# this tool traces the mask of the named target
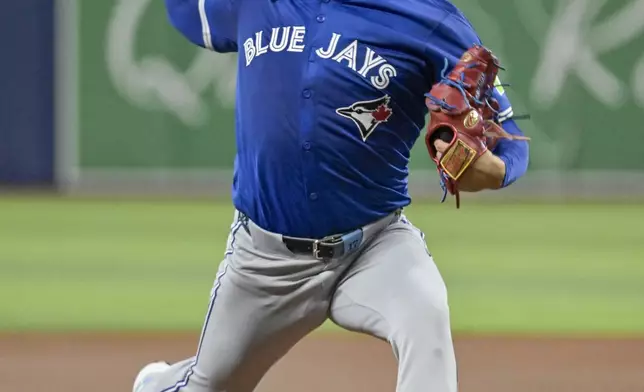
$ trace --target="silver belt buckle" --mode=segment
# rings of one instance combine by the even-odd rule
[[[313,243],[312,247],[313,249],[313,253],[314,257],[318,260],[323,260],[323,257],[320,256],[320,250],[319,248],[320,240],[315,240]]]

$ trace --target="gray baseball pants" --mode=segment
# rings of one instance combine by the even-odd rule
[[[236,211],[223,260],[213,286],[202,332],[195,357],[174,364],[165,372],[159,374],[144,388],[143,392],[252,392],[266,372],[299,341],[329,318],[344,329],[364,333],[389,342],[398,361],[397,392],[457,392],[456,364],[451,335],[446,287],[421,234],[399,211],[364,227],[362,241],[356,251],[337,259],[319,260],[310,255],[294,254],[285,247],[281,235],[263,230]]]

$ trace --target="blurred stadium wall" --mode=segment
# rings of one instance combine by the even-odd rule
[[[53,62],[54,56],[54,7],[52,2],[39,0],[21,0],[17,1],[3,2],[0,14],[0,46],[2,50],[0,57],[0,184],[15,186],[51,186],[54,176],[53,160],[54,144],[53,136],[54,126],[53,92],[54,88]]]
[[[20,36],[34,41],[32,46],[4,44],[18,52],[4,61],[3,80],[15,82],[3,91],[3,120],[28,107],[30,115],[21,122],[2,121],[3,157],[9,149],[9,168],[28,165],[51,156],[42,150],[51,145],[51,129],[55,129],[56,155],[51,163],[61,190],[68,193],[107,192],[216,194],[229,192],[234,149],[235,56],[213,54],[190,46],[167,24],[162,2],[150,0],[121,0],[82,2],[78,0],[58,0],[56,12],[56,72],[39,72],[37,81],[22,65],[38,61],[42,71],[50,62],[40,60],[52,46],[47,23],[40,22],[19,26]],[[456,0],[476,27],[485,43],[497,53],[507,70],[501,75],[503,82],[513,84],[507,91],[517,114],[529,113],[533,118],[522,122],[522,128],[532,138],[530,173],[514,187],[481,197],[565,198],[570,197],[639,197],[644,194],[644,131],[644,0],[508,0],[504,1]],[[412,154],[410,187],[414,196],[434,195],[439,189],[431,164],[420,142]],[[51,95],[49,79],[55,73],[55,127],[50,124],[50,108],[44,103]],[[11,7],[30,7],[50,3],[37,0],[22,0]],[[42,20],[53,9],[37,8]],[[37,151],[26,135],[38,136]],[[31,178],[31,172],[16,172],[25,181]],[[47,178],[46,170],[33,179]],[[5,136],[20,133],[16,140]]]

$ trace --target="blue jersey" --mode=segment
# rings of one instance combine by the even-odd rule
[[[236,106],[236,130],[237,154],[234,165],[233,200],[235,206],[266,230],[292,236],[315,238],[347,231],[366,224],[410,203],[408,191],[408,166],[411,149],[421,133],[427,113],[424,96],[439,79],[446,59],[450,68],[470,46],[481,41],[468,21],[455,6],[445,0],[165,0],[171,23],[195,44],[219,52],[239,52]],[[507,166],[506,186],[522,175],[527,165],[527,144],[514,142],[515,147],[501,141],[497,150]],[[501,117],[508,132],[520,133],[513,121],[505,121],[512,116],[512,107],[500,89],[494,93],[501,104]]]

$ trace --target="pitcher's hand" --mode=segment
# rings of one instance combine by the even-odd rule
[[[498,189],[502,186],[505,175],[505,162],[493,154],[488,150],[469,167],[458,180],[459,189],[466,192],[476,192],[488,189]],[[434,142],[437,153],[438,160],[450,145],[439,139]]]

